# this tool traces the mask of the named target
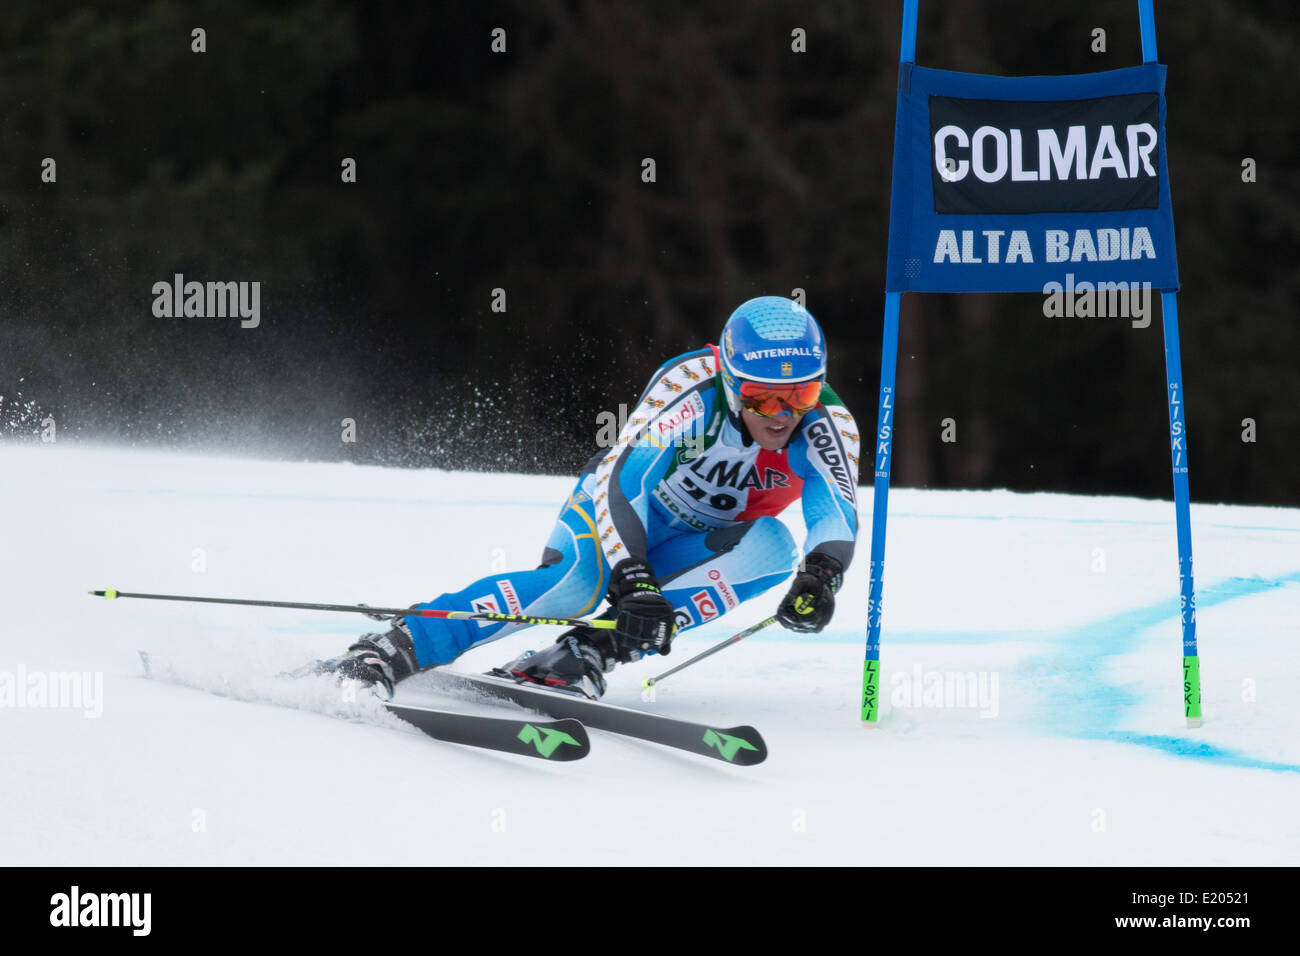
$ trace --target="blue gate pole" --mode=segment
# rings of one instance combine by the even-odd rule
[[[885,298],[884,325],[881,359],[881,381],[875,447],[875,457],[867,639],[865,651],[861,705],[862,727],[878,727],[879,710],[880,642],[884,562],[895,399],[895,384],[901,292],[887,292]],[[919,0],[904,0],[899,60],[900,64],[914,62]]]
[[[876,436],[868,616],[868,630],[864,666],[861,719],[864,727],[877,727],[879,712],[880,640],[885,547],[895,402],[895,380],[901,293],[886,293],[883,342],[882,346],[880,395]]]
[[[1153,0],[1138,0],[1138,7],[1143,60],[1144,63],[1153,63],[1158,62]]]
[[[1173,476],[1180,589],[1180,618],[1183,646],[1183,696],[1187,727],[1200,727],[1202,715],[1198,649],[1197,650],[1192,548],[1190,522],[1190,506],[1185,407],[1181,367],[1177,306],[1177,292],[1162,292],[1162,320],[1164,335]]]
[[[1180,589],[1180,618],[1183,647],[1183,700],[1187,727],[1201,727],[1201,692],[1196,631],[1192,549],[1190,523],[1190,506],[1184,390],[1182,380],[1176,291],[1161,292],[1173,476]],[[1143,62],[1148,63],[1158,62],[1153,0],[1138,0]]]
[[[919,0],[904,0],[902,31],[900,47],[900,63],[915,62],[915,50],[917,31],[918,8]]]

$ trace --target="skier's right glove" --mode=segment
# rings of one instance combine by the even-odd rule
[[[621,651],[652,651],[665,655],[669,652],[676,625],[674,608],[663,596],[652,571],[646,563],[634,558],[626,558],[613,568],[608,596],[617,611],[615,634]]]
[[[806,556],[787,594],[778,607],[776,617],[783,626],[796,632],[809,633],[820,632],[830,621],[834,612],[834,593],[842,584],[843,567],[839,561],[825,554],[814,551]]]

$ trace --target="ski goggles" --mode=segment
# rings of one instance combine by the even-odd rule
[[[744,408],[764,417],[773,417],[788,412],[794,416],[803,415],[818,406],[822,385],[821,379],[797,383],[764,383],[748,381],[740,383],[739,395],[741,403]]]

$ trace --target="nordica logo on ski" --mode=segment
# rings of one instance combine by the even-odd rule
[[[732,762],[740,750],[757,751],[757,747],[740,737],[730,735],[710,729],[705,732],[703,739],[704,746],[716,748],[725,760]]]
[[[1159,206],[1159,95],[1153,92],[1068,101],[994,101],[933,96],[929,97],[934,211],[941,214],[1076,212],[1153,209]]]
[[[781,358],[793,356],[813,357],[820,359],[822,354],[821,346],[814,346],[810,348],[796,347],[787,347],[757,350],[743,353],[743,357],[747,361],[770,358]]]
[[[560,746],[564,744],[580,746],[579,742],[563,731],[545,728],[538,728],[530,724],[525,724],[518,735],[518,739],[525,744],[533,744],[541,756],[549,759]]]

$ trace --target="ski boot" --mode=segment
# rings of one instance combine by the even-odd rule
[[[509,663],[489,671],[490,675],[514,680],[519,683],[530,683],[598,700],[606,690],[605,674],[612,670],[618,660],[611,631],[578,626],[562,634],[553,645],[538,652],[528,651]]]
[[[396,618],[387,634],[365,634],[350,646],[344,657],[321,662],[320,672],[332,673],[343,679],[355,680],[364,685],[373,687],[377,693],[391,700],[398,682],[416,672],[417,664],[413,640],[404,618]]]

